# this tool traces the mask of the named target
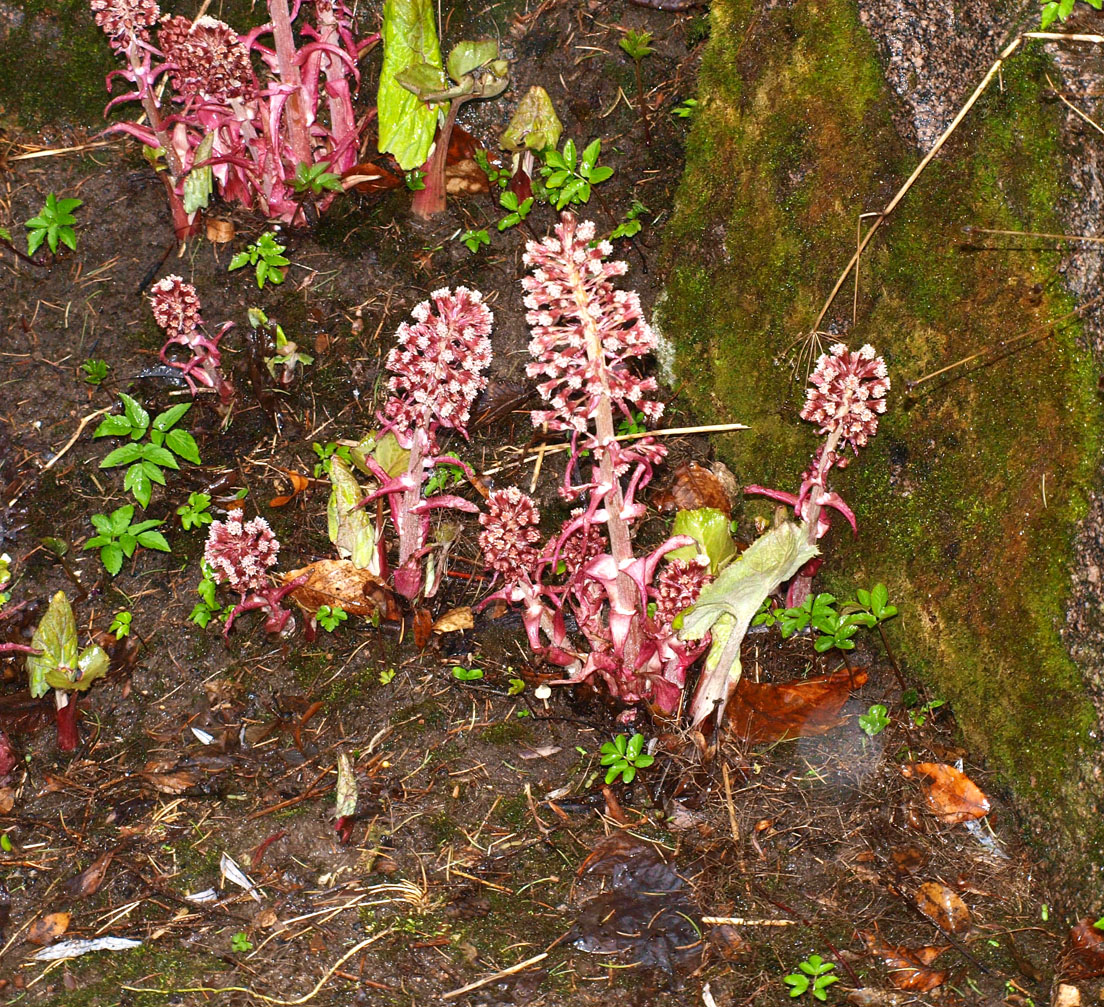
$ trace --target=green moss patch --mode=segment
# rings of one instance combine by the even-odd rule
[[[1053,232],[1062,230],[1054,208],[1061,202],[1060,109],[1042,102],[1048,63],[1038,48],[1018,54],[898,208],[863,256],[853,329],[853,276],[821,324],[825,348],[839,331],[853,348],[870,341],[885,355],[895,387],[877,439],[835,484],[858,514],[860,534],[854,542],[840,523],[827,542],[827,581],[843,591],[884,579],[904,614],[894,632],[915,667],[954,707],[970,742],[988,754],[1040,825],[1049,847],[1064,846],[1069,864],[1100,845],[1099,785],[1087,786],[1094,716],[1081,675],[1060,643],[1072,529],[1082,515],[1102,434],[1091,363],[1074,322],[1048,324],[1074,307],[1058,276],[1059,256],[1044,242],[979,234],[974,228]],[[804,337],[855,246],[857,215],[882,208],[919,160],[892,129],[893,103],[851,0],[824,0],[759,14],[745,0],[716,0],[685,175],[667,240],[668,291],[659,323],[676,345],[678,379],[700,418],[746,422],[752,427],[720,445],[741,480],[794,490],[816,442],[812,427],[798,419],[806,368],[787,365],[818,348]],[[905,394],[907,383],[972,355],[976,357]]]

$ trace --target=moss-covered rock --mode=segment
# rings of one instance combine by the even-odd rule
[[[1091,359],[1082,348],[1052,242],[963,229],[1060,232],[1060,107],[1046,103],[1048,60],[1031,42],[1004,67],[1002,87],[992,86],[863,254],[857,294],[851,277],[811,338],[824,299],[855,249],[858,215],[882,209],[920,158],[893,126],[900,113],[852,0],[816,0],[766,9],[747,0],[713,0],[713,30],[701,72],[699,117],[689,138],[686,173],[667,238],[668,292],[658,320],[676,346],[678,378],[701,418],[747,422],[752,428],[723,441],[720,450],[743,480],[794,489],[816,443],[812,428],[798,418],[809,357],[829,342],[873,343],[886,357],[895,387],[877,439],[834,483],[859,516],[857,541],[838,526],[827,541],[829,582],[842,589],[884,579],[904,614],[893,631],[915,669],[953,706],[970,742],[986,752],[1022,802],[1038,835],[1087,886],[1104,857],[1095,715],[1081,675],[1058,638],[1067,594],[1071,535],[1086,506],[1103,430]]]

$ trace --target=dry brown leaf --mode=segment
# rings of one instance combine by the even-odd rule
[[[114,850],[101,855],[86,869],[66,882],[64,888],[67,894],[74,898],[82,898],[90,896],[96,893],[102,885],[108,868],[115,854]]]
[[[844,669],[835,673],[797,681],[778,683],[757,683],[742,678],[731,694],[727,708],[726,723],[728,730],[738,738],[752,744],[771,743],[776,741],[823,734],[843,723],[839,714],[852,689],[862,686],[868,678],[865,671]]]
[[[140,775],[153,789],[161,793],[176,795],[183,793],[198,783],[198,774],[187,769],[174,772],[145,772]]]
[[[891,858],[895,870],[900,874],[913,874],[922,869],[927,861],[927,856],[915,846],[897,848],[891,851]]]
[[[353,188],[360,192],[368,193],[385,191],[396,188],[403,184],[402,178],[394,173],[372,162],[364,162],[355,165],[343,174],[343,185],[346,190]]]
[[[283,574],[284,583],[305,575],[308,579],[291,593],[291,598],[306,612],[313,615],[321,605],[339,606],[351,615],[369,617],[378,612],[382,618],[390,620],[398,618],[398,608],[391,590],[384,581],[365,570],[359,569],[349,560],[320,560],[305,567]]]
[[[292,487],[292,493],[273,497],[268,503],[268,507],[277,508],[285,506],[298,494],[310,485],[310,478],[293,470],[281,470],[291,481]]]
[[[469,630],[474,627],[474,621],[470,605],[451,609],[445,613],[433,623],[431,632],[441,634]]]
[[[670,485],[655,495],[653,503],[662,511],[693,510],[706,507],[720,510],[731,518],[732,502],[724,481],[708,469],[692,461],[683,463],[676,468]]]
[[[969,910],[961,897],[948,887],[938,882],[926,882],[920,886],[914,897],[915,904],[922,913],[947,932],[958,933],[968,930],[971,925]]]
[[[900,772],[907,778],[922,777],[926,801],[929,811],[946,824],[957,824],[985,816],[991,808],[987,797],[964,773],[952,766],[940,763],[916,763],[903,765]]]
[[[415,611],[413,621],[413,636],[416,647],[420,650],[426,646],[432,634],[433,620],[428,608],[420,608]]]
[[[26,939],[29,943],[40,945],[46,945],[65,933],[68,927],[72,915],[66,912],[55,912],[43,916],[35,920],[28,932]]]
[[[489,191],[489,185],[486,174],[473,159],[463,159],[446,167],[446,191],[448,195],[470,195],[482,193]]]
[[[1104,933],[1094,925],[1094,920],[1086,918],[1079,921],[1070,931],[1056,974],[1065,980],[1083,980],[1094,979],[1104,976]]]
[[[232,221],[215,218],[207,218],[206,223],[206,233],[208,240],[213,243],[220,244],[226,243],[232,240],[235,234],[235,227]]]
[[[886,944],[874,934],[867,932],[859,932],[870,953],[882,959],[890,971],[890,981],[899,989],[914,992],[928,992],[945,982],[948,972],[931,969],[930,964],[947,948],[930,946],[915,948],[897,947]]]
[[[0,814],[8,814],[13,808],[15,801],[15,790],[11,787],[4,787],[0,789]]]

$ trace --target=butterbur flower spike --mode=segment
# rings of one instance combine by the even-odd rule
[[[148,28],[156,23],[160,14],[159,6],[152,0],[92,0],[90,5],[96,23],[108,36],[112,47],[119,51],[125,50],[132,39],[148,40]]]
[[[250,96],[256,89],[248,50],[230,26],[210,16],[200,17],[193,23],[183,16],[172,16],[164,19],[158,34],[158,41],[166,57],[171,62],[170,76],[173,87],[182,98],[218,102]]]
[[[280,545],[266,520],[258,516],[247,522],[243,521],[240,512],[235,512],[224,521],[214,521],[210,526],[204,552],[204,560],[215,571],[220,583],[226,583],[235,591],[244,594],[261,589],[266,583],[267,572],[277,562]]]
[[[194,395],[197,382],[217,390],[223,405],[232,398],[234,391],[229,381],[223,377],[220,369],[221,359],[218,342],[233,323],[225,323],[219,332],[212,337],[202,331],[201,306],[195,287],[176,275],[168,275],[153,285],[149,300],[156,323],[166,331],[168,338],[160,353],[162,362],[181,371]],[[185,347],[192,355],[186,360],[169,359],[168,350],[173,344]]]
[[[821,434],[835,437],[834,443],[849,443],[856,453],[876,434],[879,415],[886,411],[885,396],[891,386],[884,360],[875,354],[874,348],[869,343],[853,353],[843,343],[835,343],[818,361],[810,380],[806,402],[800,414],[802,418],[817,424]],[[839,468],[846,464],[842,458],[831,459]]]
[[[511,486],[505,489],[492,491],[488,498],[486,512],[481,514],[479,519],[482,530],[479,535],[479,543],[488,568],[501,575],[507,585],[535,571],[539,556],[535,543],[540,541],[539,523],[540,514],[532,499],[516,487]]]
[[[203,323],[200,314],[200,304],[196,288],[177,275],[164,276],[152,286],[149,298],[152,312],[157,323],[170,337],[181,335],[197,328]]]

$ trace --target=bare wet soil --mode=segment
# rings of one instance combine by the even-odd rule
[[[840,726],[822,737],[755,746],[731,734],[697,738],[642,711],[635,728],[657,741],[656,763],[629,785],[602,786],[597,755],[622,710],[588,688],[532,697],[539,677],[514,616],[478,615],[474,629],[415,643],[412,612],[377,626],[351,619],[332,634],[267,638],[256,617],[243,616],[228,639],[190,623],[204,533],[183,530],[174,512],[193,490],[213,495],[217,516],[244,490],[246,512],[265,515],[280,537],[282,570],[331,555],[315,447],[356,440],[372,427],[394,329],[430,290],[463,283],[483,290],[495,313],[493,386],[469,445],[451,445],[495,486],[533,477],[520,286],[522,241],[551,227],[551,213],[534,212],[530,230],[494,231],[499,212],[488,195],[452,202],[446,219],[426,226],[409,217],[406,193],[347,197],[313,230],[284,232],[292,265],[283,286],[258,289],[247,272],[227,273],[229,257],[267,228],[263,221],[225,206],[212,213],[237,229],[229,246],[198,238],[176,248],[160,182],[129,146],[93,140],[94,127],[50,126],[49,141],[11,122],[8,126],[0,219],[16,236],[49,192],[81,198],[77,249],[33,267],[0,249],[0,382],[7,403],[0,420],[0,532],[15,575],[6,639],[25,643],[54,591],[70,594],[82,636],[110,646],[113,671],[81,699],[81,746],[72,756],[56,752],[50,704],[28,698],[22,658],[4,662],[0,720],[22,759],[0,795],[0,995],[6,1003],[76,1004],[764,1004],[790,1002],[783,978],[812,953],[837,963],[830,1001],[880,1004],[1043,1003],[1058,970],[1069,910],[1040,880],[997,785],[957,746],[953,714],[945,707],[906,732],[898,687],[880,649],[851,659],[870,676],[849,698]],[[617,172],[586,209],[608,233],[635,197],[650,208],[644,231],[618,248],[649,311],[661,285],[660,232],[678,180],[683,122],[670,109],[690,95],[702,20],[616,4],[546,3],[497,25],[516,57],[514,96],[542,82],[580,143],[601,135],[604,158]],[[120,471],[98,468],[110,446],[90,433],[124,390],[154,413],[191,397],[156,365],[161,340],[140,292],[170,272],[197,286],[208,324],[236,323],[224,343],[239,393],[228,418],[201,394],[186,419],[204,462],[170,474],[146,513],[163,520],[171,554],[140,550],[115,579],[82,546],[93,533],[89,518],[127,503]],[[938,821],[901,763],[961,761],[995,806],[973,829]],[[316,358],[288,395],[268,385],[247,340],[247,308],[260,307]],[[747,643],[747,673],[766,683],[836,670],[840,664],[760,634]],[[630,69],[617,44],[625,27],[650,28],[659,42],[645,69],[653,108],[653,147],[643,146]],[[30,928],[56,913],[67,938],[126,937],[142,945],[46,965]],[[431,614],[477,603],[484,591],[472,524],[463,531],[452,576]],[[970,908],[968,925],[948,933],[917,908],[917,892],[931,882],[957,893]],[[360,796],[350,832],[335,831],[333,816],[338,755],[352,759]],[[886,950],[944,948],[933,969],[947,971],[942,983],[902,988],[901,975],[923,969]],[[479,107],[466,125],[490,147],[512,103]],[[868,738],[856,720],[874,702],[895,714],[886,731]],[[493,246],[472,256],[455,233],[487,225]],[[707,439],[671,441],[672,457],[710,460]],[[117,642],[104,634],[119,610],[133,613],[132,636]],[[102,385],[87,384],[80,365],[95,358],[110,365]],[[668,388],[670,424],[691,423]],[[556,468],[550,456],[540,486],[549,502]],[[226,880],[230,857],[255,887]],[[307,486],[276,507],[292,490],[289,472],[307,476]],[[458,681],[452,668],[482,669],[480,680]],[[72,153],[35,157],[49,147],[81,147]]]

